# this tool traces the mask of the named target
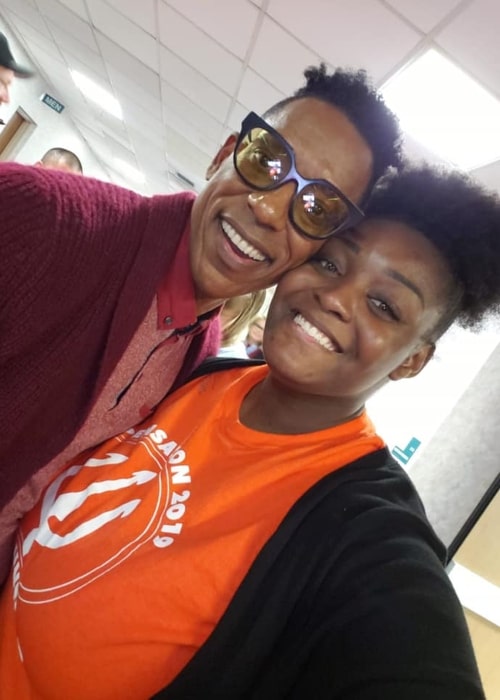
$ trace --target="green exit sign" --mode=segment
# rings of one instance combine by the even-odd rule
[[[57,112],[60,113],[65,109],[64,105],[48,94],[46,93],[42,96],[41,101],[50,107]]]

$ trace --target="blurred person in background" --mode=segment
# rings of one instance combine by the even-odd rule
[[[46,168],[79,174],[83,174],[83,168],[80,160],[76,154],[66,148],[55,147],[50,149],[44,154],[40,160],[35,163],[36,167]]]
[[[263,359],[262,345],[263,341],[263,336],[266,319],[266,316],[259,316],[250,324],[245,342],[247,355],[249,358],[256,359]]]
[[[3,103],[8,104],[10,101],[10,89],[15,78],[27,78],[32,76],[32,72],[26,68],[18,64],[13,57],[7,38],[1,31],[0,34],[0,105]]]
[[[231,357],[246,358],[248,357],[244,340],[248,332],[249,326],[261,309],[266,299],[266,290],[260,290],[260,291],[234,297],[225,302],[220,315],[222,332],[221,341],[221,347],[218,353],[218,357]]]

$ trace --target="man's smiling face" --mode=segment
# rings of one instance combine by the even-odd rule
[[[209,169],[210,180],[195,202],[192,213],[190,251],[191,267],[199,306],[273,285],[288,270],[294,268],[319,249],[323,242],[309,239],[299,234],[290,221],[288,214],[291,200],[296,190],[295,183],[290,182],[274,190],[264,192],[255,190],[244,183],[235,171],[231,157],[237,140],[233,135],[226,142],[217,155]],[[287,140],[294,150],[298,169],[303,177],[328,180],[334,184],[354,203],[360,202],[370,182],[372,171],[372,153],[366,142],[346,116],[332,105],[313,98],[303,98],[290,103],[268,121]]]

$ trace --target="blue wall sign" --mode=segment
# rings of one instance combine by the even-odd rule
[[[405,448],[401,448],[396,446],[391,450],[391,454],[398,460],[403,464],[407,464],[408,462],[414,454],[421,443],[415,436],[409,442]]]
[[[56,112],[60,113],[65,109],[64,105],[48,94],[46,93],[42,96],[41,101],[50,107]]]

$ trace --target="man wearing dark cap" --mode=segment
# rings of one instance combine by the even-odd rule
[[[21,66],[15,61],[10,49],[6,36],[0,32],[0,104],[10,102],[9,89],[15,77],[26,78],[32,75],[31,71]]]

